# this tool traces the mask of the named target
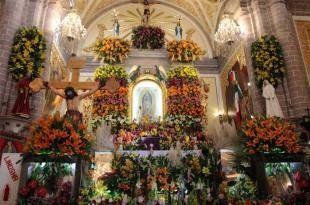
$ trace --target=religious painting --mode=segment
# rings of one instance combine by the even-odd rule
[[[136,84],[133,89],[132,96],[132,119],[139,121],[146,118],[150,120],[155,121],[159,119],[159,118],[163,119],[163,92],[160,86],[155,81],[149,80],[143,80]]]
[[[227,77],[228,81],[228,85],[225,90],[226,106],[226,113],[228,120],[230,124],[235,124],[236,128],[240,128],[243,121],[250,118],[253,112],[252,102],[249,91],[249,79],[246,67],[245,66],[241,67],[240,63],[237,61],[229,72]]]

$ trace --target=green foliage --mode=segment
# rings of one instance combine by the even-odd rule
[[[244,200],[251,199],[255,199],[256,197],[256,187],[254,183],[253,183],[247,175],[241,174],[237,179],[235,184],[228,189],[228,196],[229,196],[236,199],[244,201]]]

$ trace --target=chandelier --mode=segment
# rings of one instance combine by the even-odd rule
[[[228,14],[224,14],[223,18],[219,24],[218,30],[216,31],[215,36],[215,41],[222,44],[226,43],[230,45],[240,37],[241,33],[240,27],[239,26]]]
[[[71,12],[67,14],[61,23],[60,28],[61,26],[61,34],[63,38],[69,41],[78,40],[86,36],[86,31],[85,27],[82,24],[81,19],[79,15],[73,11],[71,11]]]

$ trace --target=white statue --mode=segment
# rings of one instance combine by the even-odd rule
[[[142,102],[142,117],[144,117],[148,116],[150,120],[153,116],[152,107],[152,95],[148,91],[143,95]]]
[[[114,19],[113,28],[113,35],[114,37],[118,37],[120,33],[120,25],[117,18]]]
[[[264,80],[263,85],[264,83],[263,90],[263,96],[266,100],[266,115],[267,117],[271,117],[275,116],[283,118],[284,116],[281,108],[279,102],[275,93],[275,88],[267,81],[269,80]]]
[[[176,27],[175,26],[175,30],[176,40],[180,41],[178,40],[182,40],[182,34],[183,30],[180,23],[180,18],[179,20]]]

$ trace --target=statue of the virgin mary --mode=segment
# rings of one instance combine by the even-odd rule
[[[153,115],[152,102],[152,96],[148,90],[147,93],[146,91],[142,98],[142,107],[141,105],[142,110],[141,117],[146,117],[146,116],[150,119],[152,119]]]

